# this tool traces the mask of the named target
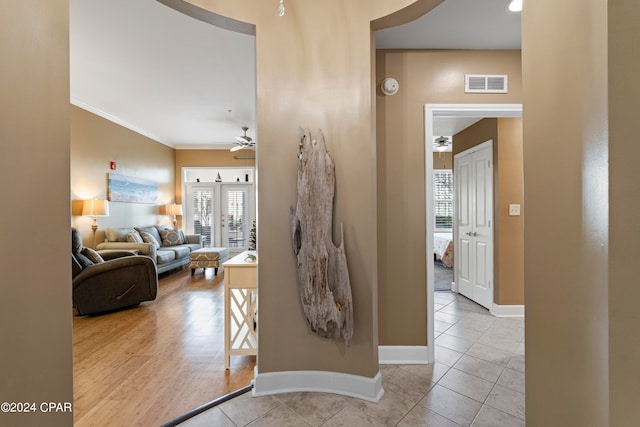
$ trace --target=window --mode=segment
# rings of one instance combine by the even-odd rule
[[[453,194],[454,190],[453,185],[453,175],[451,170],[436,170],[434,173],[434,211],[435,231],[441,231],[445,230],[449,231],[452,230],[453,224]]]

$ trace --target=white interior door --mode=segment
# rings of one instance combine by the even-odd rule
[[[456,211],[455,280],[459,292],[483,306],[490,309],[493,302],[493,233],[492,229],[493,215],[493,187],[492,140],[455,155],[454,167],[456,196]]]
[[[473,186],[472,181],[472,155],[463,153],[455,156],[454,173],[455,202],[456,226],[454,236],[456,240],[454,246],[454,263],[455,267],[454,276],[454,280],[460,293],[472,299],[473,291],[473,276],[471,271],[472,249],[471,233],[473,230],[472,212],[473,202],[472,198],[473,194],[472,190]]]

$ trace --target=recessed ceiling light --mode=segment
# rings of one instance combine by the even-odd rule
[[[509,5],[508,8],[510,11],[515,12],[521,12],[522,10],[522,4],[523,0],[512,0]]]

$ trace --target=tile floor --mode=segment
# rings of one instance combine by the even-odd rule
[[[180,427],[209,426],[233,427],[244,426],[259,427],[266,426],[282,427],[291,426],[435,426],[439,427],[472,426],[479,427],[524,426],[524,318],[495,318],[485,309],[458,294],[437,292],[435,298],[436,363],[429,365],[381,365],[380,369],[383,379],[384,395],[378,404],[342,396],[322,393],[293,393],[254,398],[248,393],[224,403],[182,423]]]

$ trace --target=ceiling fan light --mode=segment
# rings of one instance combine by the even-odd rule
[[[441,152],[445,152],[447,149],[447,145],[445,144],[440,144],[436,147],[436,151]]]
[[[251,137],[247,136],[248,127],[244,126],[241,128],[244,132],[244,136],[236,136],[235,138],[237,142],[234,142],[235,145],[229,150],[232,152],[238,151],[244,149],[248,149],[255,150],[255,143]]]

